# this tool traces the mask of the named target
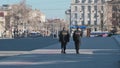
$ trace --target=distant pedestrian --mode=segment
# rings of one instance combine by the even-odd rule
[[[81,41],[82,33],[79,29],[78,27],[74,32],[73,35],[74,45],[75,43],[76,54],[79,54],[79,50]]]
[[[87,37],[90,37],[91,32],[91,28],[87,28]]]
[[[67,43],[69,42],[69,38],[70,36],[68,31],[64,26],[62,31],[60,31],[59,36],[59,41],[61,44],[61,53],[65,53],[63,54],[67,53],[65,52]]]

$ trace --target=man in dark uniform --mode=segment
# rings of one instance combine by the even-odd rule
[[[80,41],[82,41],[80,39],[82,34],[80,30],[79,29],[78,27],[77,30],[75,30],[73,34],[73,38],[75,45],[76,53],[79,54]]]
[[[65,55],[66,51],[65,53],[67,42],[69,42],[69,37],[70,37],[69,33],[66,29],[65,26],[61,32],[60,30],[59,37],[59,42],[61,42],[61,53],[64,53]]]

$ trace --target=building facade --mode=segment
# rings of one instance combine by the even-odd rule
[[[120,34],[120,1],[118,0],[109,0],[111,1],[107,1],[106,8],[107,6],[106,18],[107,16],[107,23],[109,23],[108,26],[109,24],[109,29],[112,30],[113,28],[113,27],[117,29]]]
[[[4,36],[9,37],[10,37],[9,31],[10,23],[9,12],[11,8],[9,5],[2,5],[0,8],[0,37],[6,37]]]
[[[24,33],[25,32],[30,31],[28,32],[36,31],[40,31],[43,27],[44,29],[44,25],[46,18],[45,14],[44,14],[39,10],[35,10],[24,7],[24,8],[19,4],[15,4],[11,5],[6,5],[0,6],[0,38],[13,38],[15,35],[16,32],[16,35],[20,35]],[[24,9],[25,8],[27,9]]]
[[[93,31],[104,30],[108,29],[103,27],[104,26],[105,18],[106,7],[105,6],[106,0],[72,0],[71,4],[70,8],[71,7],[70,17],[71,16],[70,22],[70,26],[77,26],[75,25],[79,26],[83,26],[82,25],[92,28]]]
[[[120,1],[118,0],[113,0],[109,2],[108,1],[108,5],[111,5],[112,7],[112,22],[114,26],[116,26],[114,25],[120,26]]]
[[[29,22],[28,30],[30,31],[34,31],[32,30],[38,31],[42,29],[43,27],[44,29],[44,25],[46,18],[45,14],[43,14],[40,10],[34,9],[36,10],[31,10],[29,13],[29,18],[28,16]]]

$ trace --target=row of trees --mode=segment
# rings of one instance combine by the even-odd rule
[[[27,5],[25,0],[22,0],[20,3],[11,5],[11,7],[8,12],[7,16],[5,17],[6,19],[6,26],[5,27],[6,31],[9,31],[11,33],[8,33],[15,36],[16,33],[17,35],[21,33],[23,33],[29,30],[31,31],[34,30],[35,31],[40,30],[40,25],[41,25],[45,22],[41,22],[41,17],[40,19],[41,13],[38,9],[38,11],[37,16],[31,16],[32,11],[35,11],[30,7],[32,6]],[[41,26],[41,28],[44,28],[44,26]]]
[[[8,15],[4,18],[6,18],[6,31],[9,31],[9,34],[13,35],[13,37],[15,37],[19,36],[19,35],[24,33],[25,36],[29,35],[28,34],[28,32],[35,31],[33,32],[38,32],[45,36],[46,35],[54,34],[58,34],[58,30],[59,32],[65,25],[66,27],[66,24],[64,20],[58,19],[49,19],[45,22],[42,22],[41,19],[41,13],[39,10],[35,9],[34,11],[31,7],[32,6],[27,5],[25,1],[26,0],[22,0],[20,3],[11,5],[11,7],[8,12]]]

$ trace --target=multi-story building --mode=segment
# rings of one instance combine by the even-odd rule
[[[45,14],[43,14],[40,10],[34,9],[36,10],[31,10],[29,13],[29,18],[32,18],[30,19],[38,17],[41,22],[45,22],[46,18]]]
[[[34,9],[36,10],[31,10],[29,13],[29,18],[28,16],[29,22],[32,22],[30,23],[29,23],[29,27],[27,27],[31,29],[29,29],[30,31],[35,30],[42,30],[44,28],[44,24],[46,20],[46,18],[45,14],[43,14],[40,10]]]
[[[112,22],[114,26],[116,26],[114,25],[120,26],[120,1],[118,0],[111,0],[113,1],[109,1],[108,4],[108,5],[112,7]]]
[[[22,6],[18,4],[15,4],[11,5],[4,5],[0,7],[0,37],[3,37],[1,38],[5,37],[10,38],[14,37],[14,33],[16,30],[17,34],[21,34],[28,30],[29,31],[34,31],[32,30],[37,31],[38,31],[44,27],[44,23],[46,19],[46,18],[45,14],[44,14],[38,10],[26,9],[26,10],[22,7],[20,7]]]
[[[106,22],[108,23],[109,29],[110,30],[114,29],[112,28],[114,27],[118,29],[119,31],[117,32],[120,32],[119,28],[120,30],[120,1],[118,0],[109,0],[111,1],[107,1],[106,6],[107,10],[106,11],[106,15],[107,19]]]
[[[4,12],[2,11],[0,11],[0,36],[1,38],[3,31],[4,33],[5,27],[5,22],[4,24],[5,21],[4,16]]]
[[[10,18],[8,16],[9,10],[11,9],[9,5],[4,5],[0,7],[0,37],[6,36],[7,38],[9,36],[10,37],[9,33],[9,29],[7,29],[11,26],[9,26],[10,22]]]
[[[70,26],[77,26],[75,25],[79,26],[83,26],[82,25],[92,28],[93,31],[102,30],[102,31],[106,29],[108,29],[103,27],[105,23],[104,24],[105,20],[105,13],[106,9],[105,6],[106,0],[72,0],[71,4],[71,8],[70,17],[71,17],[70,22]]]

